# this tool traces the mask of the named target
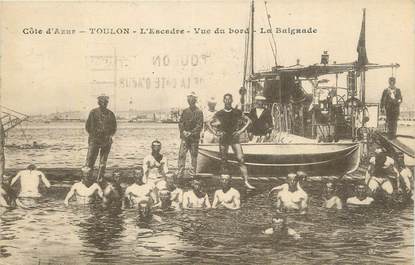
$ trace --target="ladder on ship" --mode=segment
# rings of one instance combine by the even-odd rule
[[[1,122],[3,126],[4,133],[8,132],[8,131],[17,126],[29,118],[29,116],[25,114],[16,111],[1,105],[0,106],[0,116]]]

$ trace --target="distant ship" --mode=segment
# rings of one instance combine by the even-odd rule
[[[176,109],[171,109],[170,113],[168,118],[164,119],[161,120],[162,123],[166,123],[175,124],[179,123],[180,116],[182,111],[178,108]]]

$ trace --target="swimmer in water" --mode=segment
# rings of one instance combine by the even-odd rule
[[[194,209],[211,208],[211,205],[207,193],[203,192],[202,189],[201,182],[197,180],[193,180],[192,185],[192,189],[184,193],[183,198],[183,208],[188,209]]]
[[[298,212],[301,214],[305,214],[307,210],[308,206],[308,196],[306,192],[299,186],[299,180],[297,174],[293,173],[289,173],[287,179],[287,183],[276,187],[278,191],[277,196],[277,201],[276,205],[277,207],[277,211],[282,212]],[[275,188],[271,190],[271,192],[276,189]]]
[[[19,199],[15,193],[11,188],[9,181],[11,177],[3,176],[3,181],[0,186],[0,207],[11,209],[18,207],[23,208],[27,208],[23,204]]]
[[[273,218],[272,221],[272,227],[267,229],[263,231],[263,234],[270,235],[272,235],[280,237],[291,237],[297,240],[301,239],[301,236],[293,229],[288,227],[287,224],[287,219],[285,218]]]
[[[36,167],[34,164],[30,164],[26,170],[21,171],[13,178],[11,182],[11,187],[18,181],[20,181],[20,192],[18,197],[35,198],[42,196],[39,191],[40,184],[43,183],[46,188],[50,188],[51,184],[50,183],[44,174],[44,173],[36,169]]]
[[[335,185],[331,182],[327,182],[325,186],[325,188],[323,192],[323,198],[324,202],[323,203],[323,207],[330,209],[337,209],[339,210],[343,208],[341,199],[336,195],[336,189]]]
[[[220,180],[222,188],[217,190],[215,193],[214,198],[212,205],[212,208],[222,208],[222,207],[233,210],[240,209],[240,195],[239,191],[231,187],[231,176],[228,174],[223,174],[220,176]]]
[[[119,171],[114,171],[112,177],[107,179],[104,181],[106,185],[104,189],[103,190],[103,203],[104,207],[113,207],[120,208],[122,204],[122,200],[123,194],[122,189],[120,183],[120,177],[121,175]]]
[[[67,207],[69,205],[69,201],[74,195],[78,204],[88,204],[94,202],[97,196],[103,199],[103,192],[101,188],[98,184],[93,182],[90,177],[90,173],[91,169],[87,167],[85,167],[81,169],[82,171],[82,180],[74,184],[73,185],[68,193],[65,198],[64,203]]]
[[[131,185],[127,187],[124,194],[125,202],[127,201],[130,207],[138,207],[139,202],[145,201],[149,203],[149,204],[153,204],[156,200],[156,198],[154,194],[152,185],[147,183],[143,183],[143,170],[140,166],[139,168],[135,169],[133,175],[134,173],[135,182]]]
[[[167,188],[170,192],[170,197],[172,204],[173,207],[177,210],[181,209],[183,206],[183,191],[179,186],[175,184],[173,180],[168,180],[167,183]]]
[[[356,188],[356,196],[348,198],[346,202],[348,206],[368,206],[372,204],[374,200],[372,197],[368,197],[367,194],[366,186],[362,185],[358,185]]]

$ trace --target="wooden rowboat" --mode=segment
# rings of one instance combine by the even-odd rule
[[[245,162],[247,166],[249,175],[266,176],[283,176],[290,172],[294,172],[298,170],[304,171],[310,176],[326,176],[333,175],[340,176],[354,171],[358,168],[360,160],[360,149],[358,143],[323,143],[319,144],[313,143],[303,143],[281,144],[270,143],[252,144],[242,144]],[[219,174],[220,166],[221,161],[219,152],[219,148],[217,144],[201,144],[199,148],[198,164],[197,173]],[[229,151],[227,167],[233,174],[240,174],[235,156],[230,147]]]

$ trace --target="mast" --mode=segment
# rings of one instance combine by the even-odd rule
[[[251,36],[250,41],[251,39],[251,48],[250,52],[251,62],[251,69],[250,74],[253,75],[254,71],[254,11],[255,13],[254,1],[252,1],[251,4],[251,17],[250,30],[249,32]]]

